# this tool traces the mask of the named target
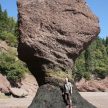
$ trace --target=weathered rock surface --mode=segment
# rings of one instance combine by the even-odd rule
[[[17,88],[11,88],[13,87],[9,88],[10,91],[14,96],[19,97],[23,97],[28,96],[28,92],[24,89],[20,88],[21,89]]]
[[[27,91],[28,92],[28,96],[33,96],[34,97],[37,91],[38,87],[37,81],[36,80],[34,76],[30,74],[25,74],[25,76],[22,80],[21,83],[21,85],[22,83],[21,88]]]
[[[1,74],[0,75],[0,92],[5,93],[9,93],[10,91],[9,92],[10,84],[9,82],[6,78],[6,77]]]
[[[62,96],[62,93],[60,88],[53,85],[48,84],[44,84],[46,85],[41,86],[38,91],[36,95],[36,97],[33,101],[29,108],[66,108],[66,105]],[[80,96],[76,89],[76,87],[74,87],[72,97],[73,106],[75,106],[75,108],[96,108],[93,106]]]
[[[82,79],[78,82],[76,84],[77,87],[80,92],[100,92],[98,91],[107,92],[108,90],[108,76],[107,78],[98,80],[94,79],[87,81],[84,79]]]
[[[88,8],[83,0],[33,0],[29,1],[25,0],[19,0],[18,4],[19,12],[19,25],[20,35],[18,51],[19,53],[19,58],[27,63],[31,68],[31,70],[37,70],[38,73],[35,72],[37,71],[33,71],[34,74],[37,78],[38,82],[43,83],[44,83],[44,76],[48,76],[46,72],[52,71],[50,70],[52,69],[56,71],[66,71],[66,72],[71,74],[71,72],[73,65],[74,61],[81,51],[85,49],[90,43],[98,34],[99,30],[98,20],[91,12]],[[40,69],[44,69],[45,73],[39,73]]]
[[[42,88],[44,89],[39,88],[38,93],[39,95],[43,95],[43,97],[37,96],[36,95],[35,100],[37,100],[36,104],[34,100],[31,106],[31,108],[33,104],[39,105],[40,101],[44,103],[46,96],[42,92],[48,88],[42,84],[49,83],[51,87],[51,85],[54,85],[54,90],[57,91],[59,87],[58,88],[55,84],[57,80],[59,86],[59,79],[63,84],[63,78],[67,76],[71,79],[72,69],[74,65],[75,60],[79,55],[95,38],[98,34],[99,33],[99,29],[98,20],[96,16],[92,14],[92,13],[86,4],[87,3],[83,0],[29,0],[18,0],[19,26],[20,37],[19,38],[19,44],[18,48],[19,58],[25,62],[26,62],[30,70],[36,78],[39,84],[39,85],[43,85]],[[59,98],[58,93],[54,91],[53,95],[57,96],[58,103],[56,105],[56,108],[61,108],[65,108],[64,107],[61,100],[62,96]],[[48,97],[46,101],[50,103],[49,101],[54,99],[50,96],[51,91],[49,89]],[[77,102],[74,103],[76,103],[76,107],[81,108],[87,108],[83,105],[85,105],[86,101],[81,103],[81,107],[79,107]],[[88,103],[88,108],[91,108],[94,107],[89,104]],[[50,106],[43,106],[43,108],[50,108]],[[81,96],[78,100],[80,101],[82,100]],[[52,108],[54,108],[53,104],[51,103]],[[58,104],[60,106],[58,107],[57,106]]]
[[[0,40],[0,52],[7,52],[9,49],[9,47],[5,41]]]
[[[28,95],[28,93],[25,89],[21,88],[20,89],[18,88],[12,88],[10,83],[7,79],[5,75],[4,77],[1,73],[0,75],[0,92],[6,94],[11,94],[18,97],[24,97]]]

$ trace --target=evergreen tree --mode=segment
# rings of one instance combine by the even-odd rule
[[[106,46],[108,46],[108,37],[106,37]]]
[[[108,55],[108,37],[106,37],[105,45],[106,47],[107,57]]]
[[[4,19],[8,19],[7,9],[6,11],[5,9],[3,13]]]
[[[13,17],[9,17],[6,10],[4,11],[2,11],[2,8],[0,4],[0,39],[1,39],[7,42],[9,46],[10,45],[13,46],[17,46],[17,37],[15,33],[15,27],[17,23],[16,22],[14,18]]]
[[[74,74],[76,74],[76,78],[78,75],[78,79],[80,74],[81,77],[79,78],[85,77],[83,78],[89,79],[89,78],[92,74],[96,76],[96,77],[105,78],[107,75],[108,77],[108,38],[104,39],[98,37],[89,47],[85,50],[77,60],[75,64]]]
[[[2,13],[2,8],[0,4],[0,17]]]
[[[90,54],[89,49],[90,48],[86,49],[84,54],[85,60],[85,66],[86,72],[89,72],[90,68],[89,70],[90,58]]]

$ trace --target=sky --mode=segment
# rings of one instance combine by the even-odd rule
[[[106,38],[104,37],[108,36],[108,0],[86,0],[87,3],[95,15],[99,18],[101,31],[99,35],[101,38]],[[3,10],[5,10],[6,9],[8,13],[8,15],[13,17],[17,19],[17,15],[18,11],[17,13],[17,8],[16,1],[18,0],[0,0],[0,4],[2,5]]]

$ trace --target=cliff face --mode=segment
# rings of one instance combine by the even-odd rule
[[[58,90],[55,88],[61,85],[62,85],[64,77],[68,76],[71,80],[72,69],[74,65],[75,60],[79,55],[92,41],[98,35],[99,31],[99,26],[97,17],[94,15],[92,13],[86,4],[87,3],[83,0],[30,0],[32,1],[26,0],[18,0],[19,22],[19,31],[20,33],[18,50],[19,56],[20,59],[27,63],[28,66],[30,70],[36,78],[40,86],[41,86],[37,94],[42,94],[43,90],[49,89],[45,87],[47,86],[47,83],[49,88],[54,89]],[[45,99],[50,103],[47,98],[43,95],[43,99],[42,101],[39,95],[34,99],[38,100],[35,102],[44,102],[44,98]],[[56,108],[51,103],[52,107],[48,106],[44,108]],[[58,108],[64,108],[63,106],[59,106]],[[39,106],[35,107],[38,108],[42,108]],[[33,104],[37,105],[34,101]],[[41,105],[43,104],[41,103],[37,103]],[[58,92],[54,93],[56,94],[57,95]],[[83,108],[87,108],[85,107],[80,107]],[[62,103],[59,104],[63,105]],[[50,94],[47,95],[50,96]],[[47,91],[50,92],[49,90]],[[59,100],[62,96],[59,99]]]

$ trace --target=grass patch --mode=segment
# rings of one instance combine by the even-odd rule
[[[48,70],[46,74],[47,77],[53,77],[54,78],[64,80],[67,76],[71,81],[72,77],[72,76],[66,72],[60,71],[58,71]]]

